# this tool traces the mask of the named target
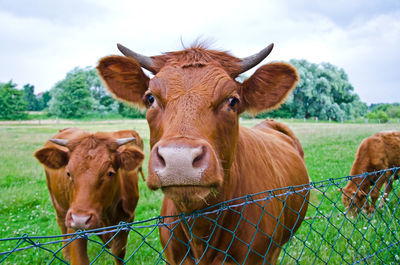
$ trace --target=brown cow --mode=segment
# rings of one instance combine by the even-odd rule
[[[262,66],[248,79],[241,84],[235,80],[238,75],[262,61],[272,49],[272,44],[256,55],[241,59],[232,56],[225,52],[210,50],[200,46],[152,57],[140,55],[118,44],[120,50],[129,57],[109,56],[100,60],[98,70],[108,88],[118,99],[147,106],[147,118],[150,129],[151,152],[149,162],[148,188],[155,190],[161,188],[165,196],[162,207],[161,215],[173,215],[183,212],[187,213],[233,198],[266,190],[305,184],[309,182],[307,171],[302,157],[287,136],[264,126],[252,129],[239,126],[239,115],[246,110],[256,112],[278,107],[294,88],[298,78],[296,70],[286,63],[272,63]],[[285,203],[273,197],[266,205],[264,211],[254,204],[247,205],[242,213],[243,219],[239,215],[229,211],[222,212],[218,219],[218,225],[206,218],[197,219],[190,229],[183,222],[172,230],[166,226],[160,228],[160,236],[167,260],[170,264],[247,264],[276,263],[282,247],[299,227],[307,210],[308,192],[288,196]],[[156,75],[150,80],[140,67],[148,69]],[[175,218],[167,218],[168,223]],[[234,236],[230,231],[237,231]]]
[[[386,169],[400,165],[400,132],[391,131],[393,132],[379,132],[363,140],[358,148],[350,174],[351,176]],[[363,209],[368,213],[374,212],[376,208],[375,204],[379,196],[380,191],[384,183],[386,183],[385,192],[381,203],[383,203],[392,189],[392,184],[393,180],[398,178],[399,171],[394,179],[390,179],[392,173],[388,171],[384,174],[376,174],[370,175],[364,178],[355,178],[349,181],[346,186],[342,189],[342,201],[345,206],[353,215]],[[369,193],[371,196],[371,205],[367,199]],[[371,192],[371,185],[373,187]]]
[[[138,176],[144,156],[143,151],[143,143],[136,131],[98,132],[93,134],[77,128],[68,128],[62,130],[46,143],[44,147],[35,152],[35,156],[44,167],[47,180],[47,184],[53,205],[56,211],[58,224],[63,234],[72,233],[79,229],[93,229],[107,226],[116,225],[120,222],[133,222],[135,210],[139,198],[138,183]],[[63,249],[64,257],[73,264],[90,264],[86,250],[87,239],[77,239]],[[122,230],[108,245],[114,255],[120,258],[115,260],[116,264],[123,264],[120,260],[124,258],[128,232]],[[108,242],[114,234],[108,233],[100,236],[103,242]]]

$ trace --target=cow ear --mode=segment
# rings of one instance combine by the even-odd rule
[[[144,153],[141,151],[135,148],[126,148],[126,149],[119,153],[118,156],[118,160],[119,166],[123,169],[127,171],[133,170],[139,167],[142,163],[144,159]]]
[[[143,100],[142,99],[144,94],[148,87],[149,78],[142,70],[139,63],[133,59],[115,55],[102,58],[99,62],[97,68],[99,74],[104,81],[108,90],[117,98],[130,103],[138,104],[144,106]]]
[[[61,150],[57,148],[51,147],[46,147],[41,149],[40,149],[35,152],[34,155],[38,161],[49,168],[54,169],[58,169],[68,164],[68,153]]]
[[[258,69],[256,71],[252,76],[243,82],[241,90],[242,106],[241,111],[246,110],[255,113],[265,110],[277,108],[284,102],[286,98],[295,87],[298,77],[296,69],[292,66],[285,63],[278,62],[264,65]]]

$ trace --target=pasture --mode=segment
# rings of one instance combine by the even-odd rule
[[[126,129],[135,129],[144,140],[146,159],[144,163],[144,171],[147,175],[147,161],[149,153],[149,133],[148,126],[145,120],[122,120],[124,121],[81,122],[39,123],[22,124],[16,123],[5,123],[0,125],[0,239],[14,237],[24,234],[35,235],[59,235],[60,231],[56,223],[55,212],[51,204],[46,185],[45,177],[43,169],[33,156],[33,152],[41,147],[44,143],[48,139],[60,129],[67,127],[78,127],[92,132],[99,131],[110,131]],[[391,130],[400,130],[400,124],[377,124],[315,123],[299,121],[292,122],[288,120],[282,122],[286,123],[295,133],[300,140],[305,152],[305,160],[310,177],[314,182],[333,178],[343,177],[349,174],[356,151],[360,141],[378,131]],[[144,182],[140,179],[140,198],[136,213],[135,221],[143,221],[159,215],[161,203],[163,195],[160,191],[153,192],[148,190]],[[2,263],[7,264],[47,264],[51,258],[40,251],[30,250],[14,253]],[[330,248],[328,242],[337,241],[337,235],[333,232],[324,234],[324,243],[319,243],[318,233],[314,233],[308,238],[307,231],[305,235],[309,240],[309,244]],[[146,250],[135,258],[132,264],[154,264],[153,260],[158,261],[151,249]],[[136,245],[141,238],[131,232],[127,248],[127,257],[131,254],[131,246]],[[158,232],[154,232],[145,240],[159,249]],[[335,201],[341,195],[334,189],[330,189],[324,195]],[[7,242],[0,242],[0,252],[7,251],[13,248],[15,244]],[[311,200],[317,204],[322,198],[322,194],[311,194]],[[331,212],[328,208],[333,206],[329,202],[321,204],[319,210]],[[302,257],[304,264],[308,264],[314,260],[314,256],[308,257],[306,252]],[[258,120],[242,120],[242,125],[252,127]],[[90,249],[89,256],[96,257],[98,251],[94,247]],[[310,216],[315,213],[315,209],[311,209],[307,215]],[[333,256],[329,264],[336,264]],[[99,264],[103,264],[104,260],[101,256]],[[106,257],[107,263],[111,262],[111,258]],[[400,192],[395,188],[394,193]],[[298,234],[303,232],[301,228]],[[295,262],[289,261],[284,264]]]

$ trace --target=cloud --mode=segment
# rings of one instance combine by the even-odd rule
[[[218,1],[204,0],[200,2],[184,2],[176,0],[164,1],[127,1],[121,0],[51,1],[37,0],[34,5],[24,1],[9,1],[0,8],[0,23],[5,26],[0,28],[0,34],[7,37],[0,44],[0,60],[8,63],[0,66],[0,83],[12,79],[21,86],[26,83],[34,84],[36,92],[50,89],[55,83],[63,78],[67,72],[77,66],[95,65],[100,57],[111,54],[119,54],[115,44],[119,42],[138,52],[148,55],[154,55],[182,48],[181,39],[188,46],[197,38],[214,40],[213,48],[229,50],[238,57],[244,57],[259,51],[273,41],[276,47],[267,60],[307,59],[312,62],[330,62],[339,67],[344,68],[361,99],[369,103],[400,101],[400,96],[393,94],[398,90],[399,76],[396,71],[400,60],[398,44],[400,40],[400,2],[393,0],[374,0],[366,2],[361,0],[348,1],[338,0],[333,2],[305,0],[292,2],[287,0],[277,1]]]

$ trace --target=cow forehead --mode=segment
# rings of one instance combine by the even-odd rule
[[[211,98],[218,94],[221,94],[221,90],[236,90],[236,83],[226,72],[223,68],[211,65],[206,66],[188,67],[164,67],[155,77],[150,80],[149,89],[156,94],[167,100],[173,100],[185,95],[196,95]],[[226,91],[226,93],[230,93],[232,91]]]
[[[91,169],[91,171],[101,171],[105,167],[109,167],[113,161],[113,157],[112,154],[105,145],[100,145],[93,148],[88,149],[84,146],[78,146],[72,153],[70,159],[70,168],[74,168],[77,170],[86,170]]]

